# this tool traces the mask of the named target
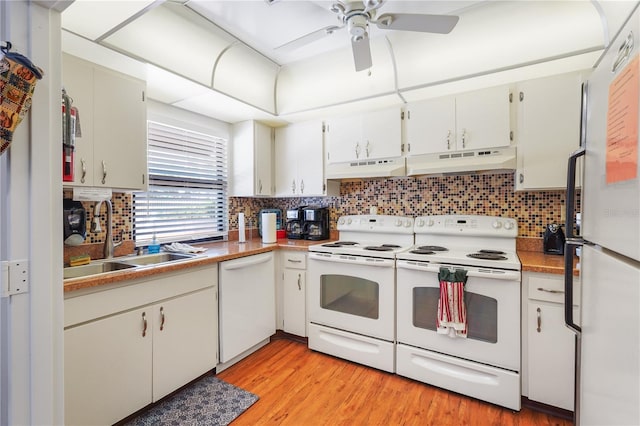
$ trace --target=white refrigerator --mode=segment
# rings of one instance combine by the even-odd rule
[[[640,180],[638,135],[640,86],[640,12],[637,7],[602,57],[585,86],[583,95],[582,148],[569,159],[567,199],[567,241],[565,261],[565,318],[568,327],[576,331],[576,392],[575,419],[577,425],[640,425]],[[580,326],[574,323],[572,306],[573,253],[578,246],[581,251],[580,262],[581,298]],[[584,155],[583,184],[581,190],[581,219],[580,236],[574,235],[574,215],[576,208],[575,172],[577,159]]]

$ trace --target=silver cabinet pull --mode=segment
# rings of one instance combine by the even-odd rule
[[[519,183],[521,183],[521,185],[524,181],[524,176],[521,172],[519,175]]]
[[[553,290],[547,289],[540,287],[536,289],[539,291],[550,293],[553,294],[564,294],[564,291],[560,290]]]
[[[163,307],[160,307],[160,314],[161,318],[160,331],[163,331],[164,327],[165,320],[165,316]]]
[[[466,129],[463,129],[463,131],[461,139],[462,144],[462,148],[465,148],[466,142]]]
[[[359,158],[360,153],[361,149],[359,143],[360,142],[357,142],[355,148],[356,159],[357,158]]]
[[[365,149],[367,159],[368,158],[370,154],[370,143],[368,139],[367,142]]]
[[[258,193],[261,194],[262,192],[262,183],[260,178],[258,181]]]
[[[297,284],[298,286],[298,288],[301,292],[301,274],[298,274]]]
[[[288,262],[295,263],[301,263],[302,261],[298,259],[287,259]]]
[[[146,313],[144,312],[143,311],[142,316],[143,324],[142,337],[146,337],[146,334],[148,323],[147,324]]]
[[[541,331],[541,309],[539,308],[537,308],[537,332],[540,333]]]
[[[106,164],[106,163],[103,159],[102,164],[103,173],[102,178],[102,184],[106,184],[107,171]]]
[[[300,193],[303,194],[304,192],[304,182],[305,181],[301,180],[300,185]]]
[[[83,159],[81,159],[81,168],[82,172],[81,179],[81,183],[85,183],[86,171],[86,161]]]
[[[447,150],[451,149],[450,148],[451,136],[451,131],[449,130],[447,134],[446,140],[447,144]]]
[[[293,179],[292,182],[292,187],[291,185],[292,191],[292,193],[295,194],[296,185],[295,183],[295,179]]]

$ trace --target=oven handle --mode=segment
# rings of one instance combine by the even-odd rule
[[[467,271],[467,277],[473,277],[488,278],[500,280],[519,281],[521,277],[519,271],[499,270],[495,269],[475,268],[470,269],[469,267],[451,266],[456,269],[463,269]],[[441,267],[446,265],[406,261],[399,260],[396,265],[400,269],[407,269],[435,273],[439,273]]]
[[[355,264],[380,267],[395,267],[395,259],[390,259],[374,258],[358,256],[335,254],[313,252],[309,252],[309,259],[312,260],[326,261],[334,263],[342,263]]]

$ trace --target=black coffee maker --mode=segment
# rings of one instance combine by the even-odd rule
[[[303,227],[304,238],[308,240],[322,240],[329,239],[330,232],[329,227],[329,210],[325,207],[307,207],[303,209],[304,219],[304,229]]]
[[[563,255],[564,253],[565,236],[559,224],[550,224],[546,227],[543,239],[543,247],[544,253],[549,254]]]
[[[292,239],[304,239],[304,209],[308,206],[301,206],[294,209],[288,209],[286,212],[286,219],[285,226],[286,234],[287,238]]]

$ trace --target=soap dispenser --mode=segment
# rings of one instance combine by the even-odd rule
[[[160,251],[160,245],[157,240],[156,234],[154,231],[151,244],[148,247],[148,251],[150,254],[159,253]]]

